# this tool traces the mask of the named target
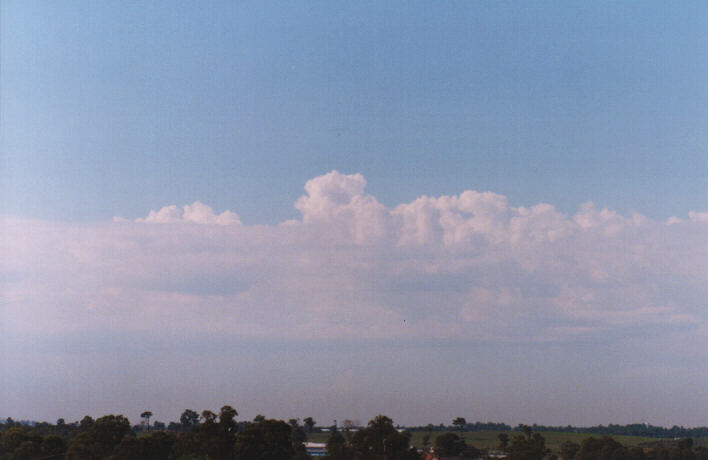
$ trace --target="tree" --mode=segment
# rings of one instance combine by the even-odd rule
[[[301,444],[305,442],[307,437],[305,432],[301,426],[297,425],[293,426],[294,425],[291,425],[293,444],[297,445]]]
[[[214,424],[216,420],[217,416],[215,413],[209,410],[203,410],[201,416],[204,422],[204,424]]]
[[[141,445],[142,452],[146,460],[168,460],[170,456],[175,440],[175,435],[173,434],[162,432],[154,432],[148,436],[144,436],[139,438]]]
[[[330,460],[352,460],[352,454],[351,450],[347,445],[347,443],[343,435],[338,431],[334,430],[327,441],[327,449]]]
[[[390,460],[398,460],[419,459],[416,449],[410,447],[410,433],[399,433],[395,428],[392,421],[389,417],[382,415],[378,415],[368,423],[366,428],[358,431],[353,435],[351,443],[353,450],[354,458],[361,460],[377,460],[381,459]]]
[[[581,442],[580,447],[576,455],[576,460],[608,460],[616,458],[626,458],[626,453],[622,445],[611,437],[607,436],[604,436],[600,439],[592,437],[585,439]]]
[[[449,432],[437,436],[435,440],[435,451],[441,456],[448,456],[450,457],[459,456],[465,448],[466,444],[462,438],[455,433]]]
[[[88,428],[83,431],[73,439],[69,448],[66,453],[65,459],[68,460],[102,459],[108,457],[125,436],[134,436],[128,419],[121,415],[108,415],[98,419]]]
[[[237,425],[235,419],[238,413],[234,408],[228,405],[224,405],[220,410],[219,417],[219,424],[222,430],[226,433],[234,434],[237,429]]]
[[[344,419],[342,423],[345,432],[349,431],[353,428],[359,426],[360,424],[359,420],[353,419],[355,420],[349,419]]]
[[[152,424],[154,430],[163,431],[166,429],[166,424],[160,421],[156,421]]]
[[[359,420],[353,419],[355,420],[349,419],[344,419],[342,423],[343,425],[344,430],[344,434],[347,440],[347,441],[351,441],[352,434],[351,431],[354,428],[359,426],[360,424]]]
[[[125,459],[138,460],[169,460],[175,439],[173,434],[161,432],[156,432],[149,435],[138,438],[130,436],[125,436],[115,448],[108,460],[121,460]]]
[[[234,435],[223,430],[221,424],[216,422],[217,415],[209,410],[203,410],[202,415],[203,423],[192,427],[190,431],[182,432],[176,439],[173,448],[172,457],[179,459],[184,457],[187,458],[209,458],[217,460],[231,458],[231,454],[233,449]],[[225,413],[224,421],[226,421],[228,417]],[[230,412],[227,408],[226,413]]]
[[[25,441],[16,448],[13,452],[12,460],[31,460],[36,458],[42,455],[40,444],[30,441]]]
[[[509,447],[507,459],[510,460],[543,460],[549,452],[545,445],[545,439],[538,433],[533,433],[532,435],[522,436],[521,434],[514,437]]]
[[[453,425],[457,427],[460,433],[460,438],[463,438],[463,431],[467,423],[466,419],[463,417],[458,417],[453,420]]]
[[[426,432],[422,438],[422,442],[423,450],[427,450],[427,449],[430,444],[431,433],[430,432]]]
[[[180,421],[184,429],[188,430],[198,425],[199,421],[199,414],[191,409],[187,409],[181,414]]]
[[[308,417],[303,420],[303,421],[308,433],[312,434],[314,427],[316,423],[314,419],[312,417]]]
[[[522,425],[524,424],[520,425],[521,431],[530,439],[532,436],[533,431],[531,427],[527,425]]]
[[[141,442],[136,437],[126,436],[113,448],[112,455],[107,459],[109,460],[129,459],[140,460],[144,457]]]
[[[499,440],[499,449],[503,451],[506,451],[509,441],[509,437],[507,433],[502,433],[497,436]]]
[[[567,441],[562,443],[559,451],[561,460],[575,460],[577,454],[580,448],[579,444],[571,441]]]
[[[144,411],[140,416],[143,420],[144,418],[147,427],[147,431],[150,431],[150,418],[152,417],[153,413],[150,411]]]
[[[48,435],[43,439],[41,447],[42,452],[43,456],[48,457],[54,456],[58,458],[62,457],[67,448],[66,442],[60,436],[54,435]]]
[[[265,416],[261,414],[257,414],[254,418],[253,421],[257,423],[258,423],[262,422],[266,420],[266,418]]]
[[[87,415],[83,417],[79,423],[79,428],[82,432],[90,428],[94,423],[94,419]]]
[[[296,453],[291,441],[291,426],[284,422],[279,420],[264,420],[259,422],[246,425],[242,432],[237,435],[234,448],[235,458],[238,460],[291,460],[295,458]]]
[[[26,430],[26,428],[18,426],[12,426],[0,436],[0,458],[25,459],[29,459],[39,457],[41,452],[41,446],[42,438],[36,433]],[[7,457],[2,454],[7,454]]]

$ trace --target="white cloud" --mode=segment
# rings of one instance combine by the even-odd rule
[[[688,213],[689,219],[693,222],[701,222],[705,223],[708,222],[708,212],[701,212],[691,211]]]
[[[98,225],[74,225],[4,218],[3,223],[2,289],[6,329],[18,333],[61,333],[91,330],[150,330],[157,334],[176,334],[185,331],[252,337],[348,339],[415,338],[539,341],[563,341],[578,337],[602,339],[657,326],[670,330],[707,327],[706,213],[692,212],[685,221],[657,222],[640,215],[625,216],[587,203],[571,218],[545,203],[515,208],[502,195],[468,190],[456,196],[422,197],[389,210],[365,191],[366,180],[359,174],[347,175],[334,171],[306,182],[305,193],[295,204],[303,219],[272,226],[245,226],[231,210],[216,214],[212,208],[198,201],[184,207],[166,206],[134,222],[121,219]]]
[[[192,205],[186,205],[181,209],[175,205],[166,206],[157,211],[151,210],[146,218],[137,218],[135,222],[156,223],[185,223],[208,224],[226,225],[241,224],[238,214],[227,210],[217,215],[210,206],[204,204],[199,201],[195,201]],[[114,221],[120,222],[126,220],[115,216]]]
[[[298,199],[294,206],[302,213],[304,225],[318,225],[322,231],[340,238],[352,239],[359,243],[375,240],[384,236],[386,232],[386,221],[387,213],[384,207],[372,196],[364,193],[366,181],[361,174],[345,175],[334,171],[307,181],[305,188],[306,194]]]

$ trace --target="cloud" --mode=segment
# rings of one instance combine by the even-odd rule
[[[704,223],[708,222],[708,212],[700,212],[690,211],[688,214],[690,221],[695,222],[700,222]]]
[[[502,194],[469,190],[453,196],[423,197],[388,209],[365,191],[366,181],[361,174],[348,175],[334,171],[307,181],[304,195],[294,203],[303,217],[274,226],[244,226],[234,211],[220,212],[198,201],[184,207],[166,206],[135,221],[117,218],[102,224],[66,224],[3,218],[2,290],[6,331],[17,334],[62,334],[101,330],[150,331],[158,335],[200,334],[254,338],[278,338],[335,340],[426,339],[540,342],[579,340],[608,340],[634,334],[706,330],[708,323],[705,301],[708,295],[707,213],[693,212],[685,219],[657,222],[637,214],[627,216],[587,203],[571,217],[544,203],[513,208]]]
[[[199,201],[195,201],[192,205],[186,205],[181,209],[175,205],[166,206],[157,211],[151,210],[145,218],[138,218],[135,222],[156,223],[185,223],[208,224],[226,225],[241,224],[238,214],[227,210],[217,215],[210,206],[204,204]],[[114,221],[120,222],[126,220],[121,218],[114,218]]]
[[[333,234],[338,238],[343,238],[361,243],[378,239],[384,236],[386,232],[387,210],[372,196],[364,193],[366,181],[361,174],[345,175],[335,171],[326,174],[307,181],[305,188],[306,193],[296,201],[295,206],[302,214],[302,222],[307,225],[318,226],[323,233]]]

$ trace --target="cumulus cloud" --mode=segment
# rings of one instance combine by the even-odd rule
[[[204,204],[199,201],[196,201],[190,205],[186,205],[182,208],[172,205],[166,206],[157,211],[151,210],[145,218],[138,218],[135,222],[156,223],[185,223],[208,224],[226,225],[241,224],[238,214],[228,210],[217,215],[210,206]],[[125,221],[125,219],[119,218],[114,218],[114,221]]]
[[[657,328],[667,331],[705,330],[708,324],[705,300],[708,296],[707,213],[693,212],[685,219],[658,222],[637,214],[627,216],[586,203],[571,217],[544,203],[513,207],[503,195],[468,190],[454,196],[424,197],[388,209],[365,191],[366,181],[361,174],[348,175],[334,171],[307,181],[304,195],[294,203],[302,218],[273,226],[246,226],[233,211],[214,212],[212,208],[198,201],[184,207],[166,206],[132,222],[122,219],[97,225],[73,225],[5,218],[3,222],[3,294],[6,330],[42,333],[118,328],[124,330],[186,331],[244,337],[273,337],[339,339],[418,339],[531,341],[602,340]]]
[[[386,232],[387,210],[372,196],[364,193],[366,181],[361,174],[346,175],[335,171],[329,173],[310,180],[305,184],[305,194],[296,201],[295,206],[302,214],[303,223],[307,225],[318,225],[322,231],[330,234],[334,233],[336,237],[350,239],[360,243],[377,239],[383,237]]]

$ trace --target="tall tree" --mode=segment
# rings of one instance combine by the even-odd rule
[[[316,423],[314,419],[312,417],[308,417],[303,420],[303,422],[308,432],[310,435],[313,431],[314,427]]]
[[[226,433],[234,434],[236,432],[237,426],[235,418],[239,413],[234,408],[228,405],[224,405],[220,410],[219,417],[219,424],[222,430]]]
[[[198,425],[199,421],[199,415],[196,411],[189,409],[185,409],[180,418],[180,422],[185,430],[189,430],[194,427]]]
[[[460,438],[463,438],[463,431],[467,423],[466,419],[463,417],[457,417],[452,421],[453,425],[457,427],[459,432],[460,432]]]
[[[366,428],[358,431],[353,435],[351,443],[354,453],[354,458],[361,460],[399,460],[418,459],[419,457],[415,448],[410,447],[410,433],[399,433],[394,426],[392,421],[389,417],[382,415],[378,415],[368,423]]]
[[[145,411],[139,416],[142,418],[146,421],[147,431],[150,431],[150,418],[152,417],[153,413],[150,411]]]

